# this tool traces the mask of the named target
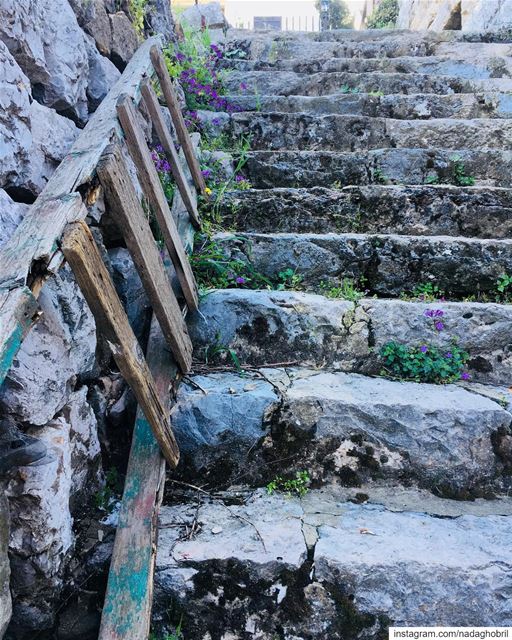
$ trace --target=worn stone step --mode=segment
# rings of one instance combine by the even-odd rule
[[[483,93],[475,94],[467,93],[446,95],[422,94],[405,95],[401,94],[381,95],[374,95],[366,93],[339,93],[334,95],[318,96],[275,96],[248,94],[227,96],[228,101],[239,111],[282,112],[286,113],[299,112],[322,115],[327,114],[356,115],[402,119],[457,118],[471,119],[476,118],[512,118],[512,97],[510,93]]]
[[[403,148],[371,150],[367,152],[293,151],[249,151],[243,171],[255,188],[266,189],[276,187],[306,188],[320,186],[329,188],[373,184],[424,185],[431,180],[449,184],[454,182],[456,168],[463,169],[463,175],[475,178],[475,184],[485,187],[512,187],[512,152],[503,150],[477,150],[411,149]]]
[[[441,148],[454,150],[491,148],[510,151],[512,144],[512,127],[504,120],[478,119],[469,120],[459,119],[399,120],[359,116],[329,115],[318,116],[305,114],[261,113],[233,113],[230,129],[232,137],[249,136],[251,140],[251,149],[281,149],[351,151],[391,148],[411,148],[424,149]]]
[[[408,483],[414,482],[438,494],[460,497],[473,497],[507,489],[508,471],[512,470],[511,428],[512,414],[496,401],[458,386],[402,382],[353,374],[290,367],[285,369],[264,369],[251,373],[214,373],[194,376],[179,391],[173,416],[173,426],[182,454],[182,463],[194,483],[198,479],[210,486],[225,487],[234,481],[264,485],[278,475],[307,469],[316,484],[332,479],[349,486],[359,486],[365,481],[392,478]],[[510,406],[512,393],[505,391],[504,405]]]
[[[388,626],[431,626],[433,620],[441,626],[509,626],[512,622],[508,598],[512,569],[512,546],[505,544],[511,525],[511,515],[477,514],[479,505],[429,498],[391,488],[377,499],[386,504],[354,504],[336,488],[312,491],[302,500],[281,495],[266,495],[263,489],[252,493],[232,491],[214,499],[197,494],[191,503],[163,507],[160,514],[158,555],[156,563],[153,626],[160,633],[172,632],[180,620],[189,640],[209,638],[211,629],[221,629],[224,638],[290,638],[342,640],[348,637],[385,637]],[[495,511],[501,512],[501,500]]]
[[[256,71],[271,70],[290,71],[309,74],[323,72],[372,73],[376,72],[385,73],[416,73],[463,78],[471,80],[493,78],[510,78],[512,74],[512,62],[510,58],[480,58],[471,60],[446,56],[402,56],[393,58],[356,58],[334,57],[278,59],[274,62],[267,60],[255,60],[237,61],[232,63],[232,68],[242,71]]]
[[[477,80],[468,80],[463,78],[446,76],[436,76],[418,73],[370,73],[328,72],[309,74],[302,74],[289,71],[235,71],[228,73],[225,81],[226,91],[231,94],[253,94],[292,96],[323,96],[352,91],[363,93],[381,92],[385,94],[436,94],[506,92],[512,90],[512,79],[504,78]]]
[[[434,282],[452,298],[463,298],[477,293],[495,295],[497,279],[504,273],[512,274],[512,240],[485,240],[460,237],[351,234],[304,234],[282,233],[263,234],[253,233],[237,234],[221,233],[214,236],[228,258],[241,260],[256,272],[276,281],[279,273],[289,268],[301,281],[301,285],[307,288],[318,288],[322,282],[332,286],[342,278],[350,278],[363,283],[371,293],[383,296],[399,296],[404,290],[426,282]]]
[[[329,189],[318,187],[311,189],[253,189],[228,193],[223,200],[220,211],[225,225],[236,230],[262,233],[372,233],[418,235],[439,235],[487,238],[512,238],[512,189],[506,189],[445,186],[388,186],[372,185],[347,187],[340,189]]]
[[[214,291],[203,297],[199,313],[190,318],[189,327],[195,350],[196,362],[204,362],[215,353],[228,364],[232,364],[228,350],[232,349],[241,363],[256,366],[273,366],[279,363],[287,363],[374,375],[382,370],[381,348],[391,341],[413,346],[427,344],[448,348],[454,340],[469,354],[468,370],[472,380],[489,384],[509,386],[512,375],[512,342],[510,332],[512,320],[512,305],[434,301],[426,302],[365,298],[355,302],[302,292],[229,289]],[[432,320],[425,313],[431,309],[443,311],[444,331],[437,331]],[[404,281],[403,288],[415,286]]]
[[[426,56],[443,55],[470,60],[480,57],[506,57],[512,55],[512,45],[502,38],[498,39],[491,33],[469,35],[455,32],[398,32],[391,29],[381,31],[348,31],[313,36],[293,33],[271,33],[254,34],[230,32],[227,44],[235,59],[241,50],[247,59],[265,60],[273,62],[283,59],[346,58],[367,58],[415,56],[422,57]]]

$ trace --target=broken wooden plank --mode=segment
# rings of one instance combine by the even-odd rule
[[[161,89],[170,112],[175,129],[180,143],[182,147],[196,187],[201,194],[206,196],[206,185],[191,143],[190,137],[186,127],[182,112],[167,69],[163,55],[159,46],[153,45],[150,52],[152,62],[160,83]]]
[[[192,197],[188,184],[180,159],[170,132],[164,120],[156,94],[147,78],[141,86],[142,95],[158,137],[167,157],[171,170],[184,204],[190,216],[192,223],[199,229],[201,225],[197,209],[196,203]]]
[[[127,317],[91,232],[84,222],[76,222],[68,225],[62,240],[62,250],[74,273],[76,279],[95,318],[98,331],[106,338],[121,373],[133,392],[142,409],[165,458],[173,469],[177,464],[179,459],[179,450],[170,426],[169,416],[160,399],[156,384],[142,352],[141,348],[131,328]]]
[[[192,347],[187,328],[154,239],[147,219],[121,155],[119,146],[109,148],[102,158],[97,168],[98,176],[105,191],[105,195],[120,229],[166,339],[181,370],[185,373],[190,370],[192,359]]]
[[[136,166],[141,185],[157,221],[176,271],[185,299],[190,309],[194,311],[198,310],[198,294],[194,276],[186,253],[183,247],[175,222],[173,218],[147,143],[142,129],[137,120],[137,113],[131,99],[127,97],[121,97],[117,108],[119,118],[126,136],[127,145],[131,156]]]
[[[136,419],[110,569],[98,640],[147,640],[149,634],[153,593],[153,577],[156,554],[157,518],[165,477],[165,464],[148,423],[139,407]],[[177,368],[166,346],[165,339],[157,321],[153,316],[147,351],[147,361],[152,372],[160,400],[166,411],[170,411],[170,388],[176,378]]]
[[[36,276],[44,274],[58,247],[57,241],[68,223],[76,220],[87,214],[82,205],[82,199],[79,193],[74,193],[48,200],[37,200],[33,205],[10,239],[0,248],[0,288],[11,289],[31,283]]]
[[[21,287],[17,289],[0,291],[0,385],[2,384],[12,364],[22,342],[36,318],[38,307],[37,302],[31,291],[26,287]]]

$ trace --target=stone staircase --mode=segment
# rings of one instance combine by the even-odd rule
[[[186,640],[297,640],[387,637],[387,626],[512,625],[511,473],[512,469],[512,308],[496,290],[499,277],[512,272],[510,168],[512,164],[512,45],[488,35],[394,31],[330,32],[323,34],[250,34],[233,31],[227,45],[247,56],[233,61],[226,83],[240,111],[223,122],[229,135],[251,134],[252,144],[244,171],[253,188],[227,194],[221,210],[225,231],[213,237],[226,253],[273,282],[288,269],[301,291],[229,289],[208,293],[190,327],[196,354],[195,374],[182,384],[172,418],[182,454],[179,476],[170,478],[161,515],[153,618],[156,631],[170,632],[180,623]],[[383,378],[381,348],[390,342],[467,350],[469,379],[445,386]],[[264,489],[276,477],[293,478],[306,471],[312,485],[302,498]],[[363,290],[334,298],[331,292],[348,278]],[[442,311],[442,331],[433,326],[432,311]],[[233,367],[234,353],[244,371]]]

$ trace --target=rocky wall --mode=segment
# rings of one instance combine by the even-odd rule
[[[94,320],[69,268],[65,267],[44,286],[39,298],[42,315],[25,340],[0,391],[0,441],[3,420],[13,424],[23,433],[47,444],[49,455],[45,465],[20,467],[7,473],[0,498],[0,584],[7,587],[0,591],[0,638],[4,637],[11,613],[8,584],[9,568],[6,553],[10,518],[10,588],[13,598],[13,614],[5,639],[52,638],[64,591],[72,579],[69,567],[76,545],[76,524],[85,508],[94,502],[103,485],[102,454],[110,450],[106,429],[113,423],[127,432],[126,411],[132,409],[125,388],[96,335]],[[10,237],[90,117],[120,76],[143,36],[161,32],[168,41],[174,35],[169,3],[164,0],[147,0],[143,34],[135,30],[128,0],[0,0],[0,247]],[[111,268],[132,317],[139,318],[138,335],[143,336],[147,304],[132,263],[120,247],[111,252]],[[94,221],[96,237],[101,243],[101,207],[97,207]]]
[[[438,31],[448,29],[461,29],[465,31],[494,31],[504,29],[510,29],[512,25],[512,0],[398,0],[400,9],[397,27],[402,29],[423,30],[428,29]]]

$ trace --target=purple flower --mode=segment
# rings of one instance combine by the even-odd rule
[[[213,172],[209,169],[205,169],[201,171],[202,174],[205,179],[209,179],[211,177],[212,173]]]
[[[440,309],[427,309],[424,313],[425,316],[431,318],[443,317],[444,315],[444,311]]]
[[[236,283],[241,285],[246,283],[246,279],[240,276],[236,278]]]
[[[434,325],[437,331],[443,331],[444,327],[444,323],[440,321],[435,322],[435,325]]]
[[[451,352],[447,352],[445,355],[446,358],[449,359],[453,358],[453,354]]]
[[[235,181],[238,183],[245,181],[245,177],[243,175],[239,174],[237,174],[235,178]]]
[[[427,353],[428,351],[428,347],[426,345],[422,345],[420,348],[420,351],[423,353]]]
[[[243,83],[240,83],[240,90],[245,91],[247,90],[247,84],[245,82],[241,82]]]
[[[181,63],[182,62],[184,62],[186,58],[184,54],[180,53],[177,53],[176,56],[177,61]]]
[[[463,372],[461,375],[461,379],[464,380],[470,380],[471,378],[470,374],[466,372]]]

